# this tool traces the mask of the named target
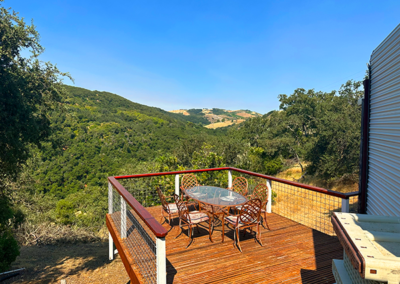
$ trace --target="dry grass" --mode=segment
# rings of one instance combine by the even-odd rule
[[[242,112],[237,113],[235,114],[242,117],[249,118],[254,117],[254,115],[248,113]]]
[[[232,121],[226,121],[224,122],[219,122],[210,124],[205,126],[206,128],[210,129],[214,129],[222,127],[224,127],[234,124]]]
[[[108,242],[95,242],[97,243],[76,244],[35,246],[25,246],[21,248],[20,255],[13,264],[13,269],[24,267],[26,270],[19,279],[11,283],[31,283],[29,284],[55,283],[59,284],[64,278],[67,284],[77,283],[82,284],[127,283],[129,278],[120,259],[117,254],[115,260],[111,261],[108,260]]]
[[[305,225],[312,228],[330,235],[334,234],[330,220],[334,211],[341,211],[342,199],[340,198],[312,191],[302,188],[288,185],[276,182],[272,182],[272,186],[273,190],[276,194],[275,202],[272,208],[273,212]],[[358,191],[358,183],[354,183],[351,179],[342,179],[330,184],[331,186],[329,189],[342,192],[351,192]],[[296,181],[302,176],[302,172],[300,166],[295,166],[278,174],[277,177],[289,180]],[[299,181],[302,183],[326,188],[327,183],[319,179],[311,177],[307,177]],[[352,197],[350,200],[350,209],[355,211],[358,201],[358,197]]]
[[[345,193],[358,191],[358,177],[352,176],[346,176],[342,178],[335,181],[330,182],[310,176],[305,176],[303,179],[299,180],[303,174],[300,165],[296,165],[291,168],[277,174],[276,177],[293,181],[297,181],[306,184],[319,187],[326,188],[331,190]],[[302,166],[304,167],[307,165],[306,163]]]
[[[93,232],[80,228],[62,225],[46,222],[35,225],[29,222],[25,222],[16,230],[15,234],[19,244],[24,246],[39,245],[48,245],[73,243],[83,243],[103,241],[107,239],[108,237],[107,231],[105,226],[97,232]]]
[[[168,112],[174,113],[178,113],[182,114],[186,116],[187,116],[191,115],[185,110],[173,110]]]

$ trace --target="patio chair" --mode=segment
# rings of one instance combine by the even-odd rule
[[[242,177],[237,177],[233,180],[232,185],[233,186],[227,189],[229,189],[234,191],[246,197],[247,197],[248,191],[248,183],[246,178]],[[233,208],[235,212],[236,215],[238,211],[240,206],[238,207]]]
[[[261,215],[263,214],[264,216],[264,218],[261,217],[261,225],[265,228],[263,221],[264,220],[269,231],[270,229],[267,220],[266,210],[266,206],[268,202],[268,194],[269,189],[266,184],[258,184],[254,189],[251,198],[256,198],[260,199],[262,203],[261,208]]]
[[[169,229],[171,230],[173,226],[171,223],[171,217],[179,217],[179,213],[177,207],[175,203],[167,203],[166,199],[169,198],[173,198],[173,196],[165,197],[160,188],[158,186],[157,188],[157,192],[158,194],[162,205],[161,210],[161,216],[162,214],[161,222],[159,223],[163,224],[167,219],[167,216],[166,218],[165,213],[168,217],[168,224],[169,224],[171,228]]]
[[[248,183],[246,178],[242,177],[237,177],[233,180],[232,185],[232,187],[228,188],[244,196],[246,196],[248,192]]]
[[[183,194],[185,197],[186,201],[189,201],[189,197],[185,194],[185,190],[196,186],[199,186],[199,184],[195,175],[193,174],[186,174],[182,176],[180,189],[182,190]],[[190,205],[198,205],[192,200],[191,200]]]
[[[256,198],[260,199],[262,203],[261,208],[261,225],[265,228],[263,221],[264,220],[269,231],[270,229],[267,221],[266,214],[266,206],[268,202],[268,190],[269,190],[266,184],[259,183],[254,189],[252,195],[250,195],[250,198]],[[242,210],[242,206],[238,206],[234,209],[240,211]],[[264,215],[264,219],[262,215],[262,213]]]
[[[255,237],[262,247],[261,237],[260,222],[261,206],[262,204],[260,199],[251,199],[244,204],[241,211],[239,215],[229,215],[223,219],[227,222],[227,227],[232,226],[234,233],[234,245],[236,244],[240,252],[242,251],[240,244],[240,229],[244,229],[244,234],[248,228],[252,232],[253,227],[257,227],[257,232]],[[222,243],[224,240],[225,226],[223,224],[222,233]]]
[[[181,185],[180,187],[183,191],[190,188],[197,186],[199,186],[199,184],[195,175],[193,174],[185,174],[184,176],[183,174],[181,181]]]
[[[208,222],[209,228],[209,238],[211,242],[213,242],[212,238],[213,222],[213,217],[206,213],[199,211],[194,211],[190,212],[187,205],[187,202],[183,200],[184,199],[180,197],[174,193],[175,202],[179,213],[179,225],[181,232],[175,237],[177,238],[183,232],[182,226],[188,226],[188,231],[189,241],[186,247],[187,249],[193,240],[193,235],[194,231],[193,228],[195,225],[199,234],[199,230],[198,225],[204,222]]]

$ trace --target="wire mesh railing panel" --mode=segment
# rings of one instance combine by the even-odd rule
[[[278,182],[272,181],[273,199],[272,208],[272,212],[329,235],[335,235],[333,229],[330,218],[334,212],[341,212],[341,198],[310,190]]]
[[[172,175],[167,178],[162,179],[162,177],[151,177],[128,179],[124,179],[118,180],[121,184],[139,203],[145,207],[149,207],[153,206],[160,205],[160,201],[156,189],[159,185],[162,180],[167,184],[167,187],[163,186],[164,190],[167,191],[163,194],[172,195],[174,191],[174,187],[172,187],[172,182],[175,178]]]
[[[165,176],[160,176],[126,179],[120,179],[119,181],[124,188],[138,201],[145,207],[157,206],[161,204],[156,188],[159,186],[165,196],[172,196],[175,192],[175,175],[163,175]],[[212,171],[208,172],[193,173],[200,185],[211,185],[226,188],[228,187],[228,176],[227,171]],[[184,174],[179,174],[179,183],[181,186],[181,181]]]
[[[350,196],[349,199],[349,212],[352,213],[358,213],[359,199],[359,195],[355,195],[357,196]]]
[[[128,206],[127,215],[127,235],[124,241],[136,263],[142,276],[145,280],[145,283],[156,283],[157,281],[156,239],[155,235],[153,234],[147,226],[136,213],[135,211]]]
[[[113,189],[113,213],[110,215],[117,230],[117,234],[120,238],[128,251],[134,262],[133,264],[140,273],[141,279],[144,283],[157,283],[156,237],[146,224],[137,214],[121,197],[117,191]]]

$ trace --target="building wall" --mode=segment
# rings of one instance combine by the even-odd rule
[[[368,157],[367,207],[367,213],[375,215],[400,216],[400,24],[373,52],[370,60],[371,74],[369,136]]]

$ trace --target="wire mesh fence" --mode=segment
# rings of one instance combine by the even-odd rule
[[[111,214],[111,218],[117,230],[116,232],[122,240],[125,247],[128,251],[134,263],[135,270],[140,272],[140,276],[143,283],[157,283],[157,274],[156,237],[150,229],[131,207],[121,197],[117,191],[113,190],[112,204],[114,213]]]
[[[165,175],[163,176],[156,176],[140,178],[124,179],[120,179],[119,181],[124,188],[138,201],[145,207],[160,205],[161,203],[157,193],[157,188],[159,186],[165,196],[172,196],[175,192],[175,175]],[[206,172],[194,173],[200,185],[211,185],[226,188],[228,187],[228,175],[227,171],[212,171]],[[179,175],[179,183],[180,185],[183,174]]]
[[[272,181],[272,187],[275,194],[275,198],[272,204],[272,212],[280,215],[319,231],[330,235],[334,235],[333,228],[330,219],[334,211],[335,212],[340,212],[341,210],[342,199],[338,197],[332,196],[322,193],[294,186],[278,182]]]
[[[358,213],[359,201],[359,195],[354,195],[356,196],[350,196],[349,199],[349,212],[352,213]]]
[[[337,197],[280,182],[271,181],[271,186],[272,212],[327,234],[334,235],[330,219],[333,213],[341,211],[342,199]],[[175,191],[175,175],[169,175],[165,176],[159,176],[121,180],[121,184],[145,207],[160,205],[160,201],[156,191],[156,187],[160,187],[165,196],[172,196]],[[210,185],[228,188],[228,170],[216,171],[194,173],[200,185]],[[252,194],[255,187],[260,183],[264,184],[268,181],[264,178],[258,177],[248,174],[232,171],[232,181],[237,177],[245,177],[248,182],[248,195]],[[349,197],[349,204],[350,212],[357,213],[358,209],[358,195]],[[183,175],[181,174],[178,179],[181,180]]]

